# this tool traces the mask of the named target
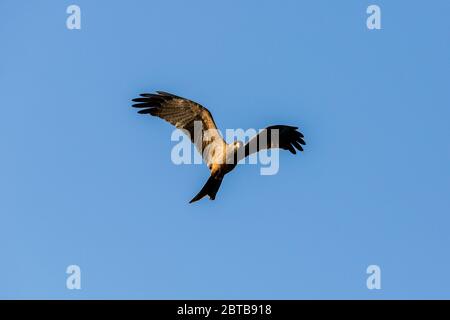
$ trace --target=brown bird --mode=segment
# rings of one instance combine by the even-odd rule
[[[240,141],[236,141],[230,144],[226,143],[220,134],[209,110],[195,102],[163,91],[158,91],[154,94],[143,93],[139,98],[133,99],[133,107],[142,109],[137,113],[148,114],[162,118],[183,131],[188,135],[210,170],[210,176],[206,183],[197,195],[189,203],[197,201],[208,195],[210,199],[214,200],[225,175],[235,168],[239,161],[252,154],[264,149],[280,148],[296,154],[296,149],[302,151],[305,143],[303,134],[297,131],[297,127],[278,125],[267,127],[254,137],[245,145]],[[273,139],[274,135],[278,139]]]

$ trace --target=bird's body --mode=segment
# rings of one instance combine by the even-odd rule
[[[234,160],[236,152],[239,147],[237,144],[233,143],[234,144],[222,144],[219,146],[215,147],[211,157],[207,163],[208,168],[210,169],[211,175],[225,174],[229,172],[234,169],[237,164]]]
[[[302,134],[295,127],[280,125],[268,127],[253,138],[245,145],[239,141],[227,144],[220,134],[210,112],[198,103],[166,92],[157,91],[157,94],[141,94],[140,98],[132,99],[137,103],[132,106],[140,109],[139,114],[149,114],[162,118],[186,133],[201,154],[210,171],[210,177],[199,193],[189,203],[197,201],[208,195],[211,200],[215,199],[218,190],[225,175],[234,169],[239,161],[252,154],[264,149],[277,148],[288,150],[295,155],[295,149],[303,151],[302,145],[305,145]],[[277,133],[274,140],[273,133]]]

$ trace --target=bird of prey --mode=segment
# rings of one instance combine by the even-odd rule
[[[188,135],[210,170],[210,176],[206,183],[200,191],[190,202],[192,203],[201,199],[206,196],[214,200],[225,175],[235,168],[239,161],[252,154],[264,149],[278,148],[288,150],[295,155],[297,150],[302,151],[305,143],[303,134],[297,131],[297,127],[282,125],[269,126],[261,131],[244,145],[242,141],[236,141],[230,144],[226,143],[220,134],[209,110],[194,101],[162,91],[156,91],[156,93],[144,93],[138,98],[133,99],[133,107],[140,108],[139,114],[149,114],[163,119],[180,129]],[[201,124],[200,135],[196,130],[196,124]]]

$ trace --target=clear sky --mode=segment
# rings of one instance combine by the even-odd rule
[[[1,0],[0,5],[0,200],[0,298],[246,298],[285,299],[316,298],[450,298],[450,121],[450,2],[446,0],[420,1],[353,0],[217,1],[203,0],[119,1],[57,0],[35,1]],[[160,119],[138,115],[129,102],[140,93],[162,89],[198,101],[209,108],[220,128],[261,128],[273,124],[298,125],[309,143],[303,155],[281,154],[279,174],[261,177],[258,166],[240,166],[226,177],[215,201],[204,200],[189,206],[188,202],[200,189],[210,175],[205,165],[176,166],[170,161],[172,127]],[[372,3],[381,6],[382,30],[366,29],[366,7]],[[66,29],[66,9],[71,3],[81,6],[81,30]],[[73,264],[81,267],[81,290],[66,289],[66,267]],[[380,266],[382,290],[368,290],[366,268],[372,264]]]

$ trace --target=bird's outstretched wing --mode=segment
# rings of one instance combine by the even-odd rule
[[[276,148],[287,150],[296,155],[296,150],[303,151],[302,145],[306,145],[303,134],[297,131],[297,127],[282,125],[274,125],[264,129],[254,137],[244,146],[243,150],[239,150],[237,156],[237,162],[252,154],[259,152],[260,150]]]
[[[137,113],[144,114],[149,114],[163,119],[175,126],[176,128],[181,129],[188,135],[202,156],[205,156],[204,150],[213,142],[220,144],[225,144],[225,142],[219,133],[213,118],[208,109],[193,101],[162,91],[157,91],[156,94],[143,93],[140,98],[133,99],[134,102],[133,107],[142,109]],[[201,123],[201,130],[194,129]]]

